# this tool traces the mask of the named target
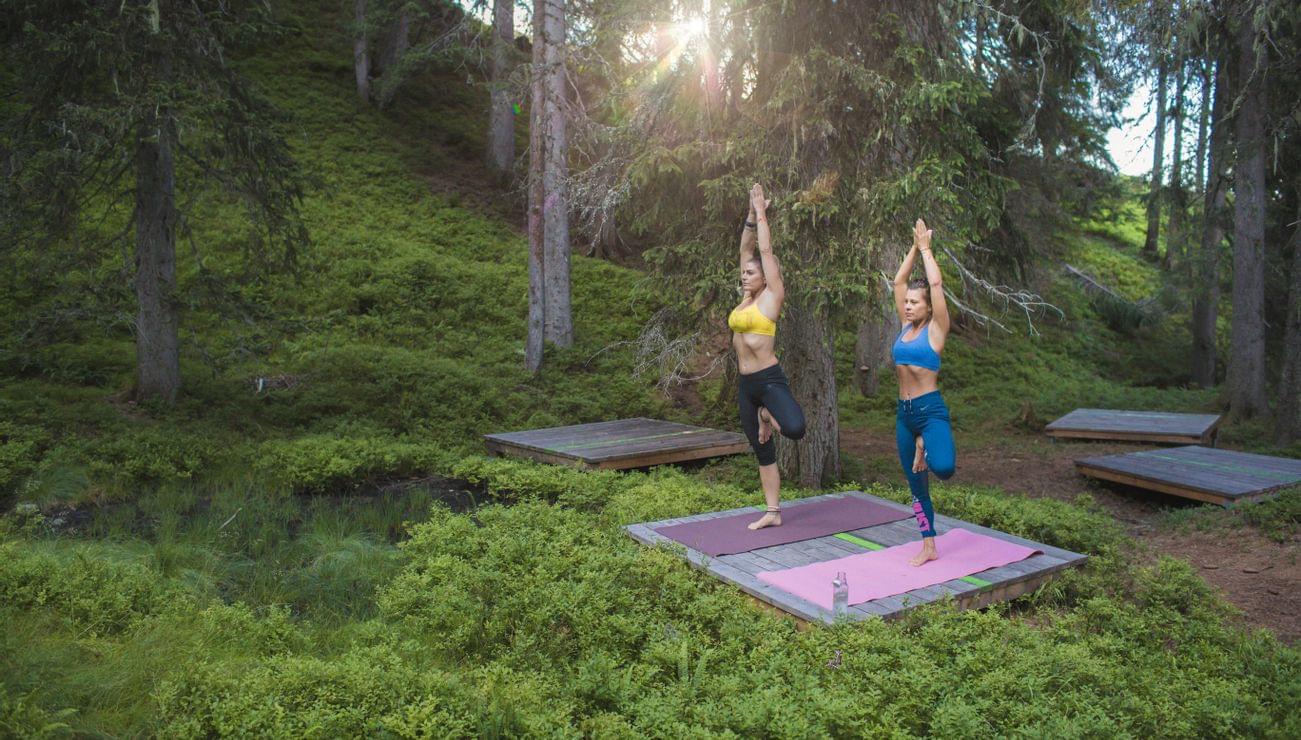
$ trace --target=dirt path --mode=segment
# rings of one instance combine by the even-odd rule
[[[1281,544],[1268,539],[1253,527],[1238,527],[1207,531],[1181,531],[1170,523],[1166,513],[1172,509],[1184,509],[1199,505],[1174,496],[1091,480],[1077,473],[1073,464],[1075,458],[1143,449],[1140,445],[1080,442],[1052,443],[1045,438],[1015,433],[997,442],[966,446],[959,440],[957,483],[992,486],[1011,492],[1070,501],[1086,493],[1127,527],[1128,532],[1148,545],[1154,560],[1160,553],[1188,561],[1235,606],[1242,610],[1245,624],[1270,629],[1284,642],[1294,645],[1301,637],[1301,545],[1296,538]],[[893,436],[856,429],[842,430],[841,449],[866,464],[865,482],[902,482]],[[937,505],[942,506],[944,484],[937,484]]]

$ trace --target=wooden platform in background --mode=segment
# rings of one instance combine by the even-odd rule
[[[757,518],[762,512],[751,507],[626,526],[625,531],[641,543],[653,546],[664,544],[681,554],[691,565],[741,589],[759,601],[808,622],[834,623],[832,612],[759,580],[756,574],[826,561],[917,540],[919,535],[911,507],[855,491],[783,502],[784,510],[821,499],[854,496],[895,508],[909,515],[908,519],[823,537],[713,558],[656,533],[654,528],[754,511]],[[1024,560],[937,585],[859,604],[849,608],[849,620],[856,621],[876,617],[891,619],[916,606],[952,597],[959,608],[977,608],[1032,592],[1052,578],[1060,570],[1083,563],[1087,556],[1042,544],[938,514],[935,528],[941,533],[957,527],[1043,551]]]
[[[1050,437],[1212,445],[1221,419],[1221,415],[1096,409],[1077,409],[1045,426],[1045,431]]]
[[[596,423],[485,435],[485,444],[491,454],[526,458],[548,463],[581,466],[594,469],[624,469],[679,462],[747,452],[751,448],[742,434],[646,418],[631,418]]]
[[[1276,490],[1301,482],[1301,460],[1275,457],[1203,447],[1189,446],[1086,458],[1076,461],[1076,467],[1084,475],[1226,506],[1244,502],[1250,502],[1271,496]]]

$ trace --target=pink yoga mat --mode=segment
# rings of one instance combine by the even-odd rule
[[[845,532],[909,518],[912,514],[884,504],[851,496],[839,498],[816,500],[785,507],[781,512],[783,525],[752,531],[746,526],[764,515],[761,510],[742,514],[655,528],[657,533],[711,556],[738,553]]]
[[[937,584],[1022,560],[1041,551],[962,529],[953,529],[935,538],[939,558],[916,568],[908,563],[921,549],[919,541],[805,566],[757,574],[759,579],[829,610],[833,608],[832,582],[838,572],[845,572],[849,586],[849,604],[853,605]]]

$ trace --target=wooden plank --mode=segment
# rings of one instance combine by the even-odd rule
[[[1251,475],[1270,480],[1284,480],[1301,476],[1301,460],[1197,446],[1186,446],[1181,448],[1144,451],[1141,458],[1183,465],[1190,465],[1210,471],[1227,474]]]
[[[1046,428],[1071,429],[1084,429],[1154,431],[1167,431],[1185,433],[1201,433],[1219,420],[1220,415],[1177,412],[1116,410],[1108,409],[1085,409],[1075,410],[1048,424]]]
[[[1155,442],[1176,444],[1199,443],[1208,443],[1213,435],[1209,433],[1202,435],[1189,435],[1123,432],[1086,431],[1068,430],[1053,430],[1045,432],[1049,437],[1056,438],[1083,439],[1111,441]]]
[[[703,430],[699,433],[668,436],[656,436],[648,438],[621,438],[586,447],[570,446],[559,448],[561,452],[578,455],[591,462],[606,462],[628,457],[641,457],[671,451],[702,449],[721,446],[748,444],[743,436],[734,433]]]
[[[1185,447],[1153,454],[1149,452],[1087,458],[1076,461],[1077,470],[1088,476],[1226,506],[1239,502],[1251,502],[1270,497],[1275,491],[1301,481],[1301,460],[1274,457],[1201,447]]]
[[[1046,425],[1045,430],[1050,436],[1089,437],[1093,435],[1107,439],[1124,439],[1196,442],[1208,440],[1220,422],[1221,415],[1096,409],[1077,409]]]
[[[1090,458],[1080,461],[1115,472],[1139,476],[1195,488],[1211,493],[1230,495],[1252,492],[1272,487],[1290,485],[1301,480],[1301,473],[1294,475],[1288,472],[1252,469],[1242,465],[1231,468],[1218,467],[1204,461],[1146,456],[1134,453],[1130,455]]]
[[[847,619],[896,618],[911,608],[952,596],[958,608],[975,608],[1032,591],[1050,579],[1055,571],[1085,561],[1085,556],[946,517],[936,517],[937,530],[944,531],[957,526],[1048,552],[977,575],[1000,581],[981,586],[959,579],[852,606],[847,612]],[[774,608],[805,622],[834,623],[831,612],[758,580],[759,573],[834,559],[868,551],[852,542],[829,536],[752,551],[712,558],[677,544],[670,549],[681,554],[695,567],[734,585],[764,609]],[[915,540],[918,532],[909,520],[858,530],[861,535],[875,534],[886,539]],[[623,529],[640,542],[660,544],[668,541],[653,530],[677,520],[628,525]],[[857,492],[839,494],[857,496],[889,505],[907,513],[909,508]],[[811,497],[789,502],[792,507],[832,496]],[[707,512],[713,516],[751,510],[747,508],[725,512]],[[699,514],[683,518],[698,520]]]
[[[1229,496],[1256,492],[1301,482],[1301,461],[1200,447],[1186,447],[1171,450],[1151,451],[1077,459],[1076,464],[1149,479],[1220,495]]]
[[[578,461],[605,469],[621,469],[669,463],[748,451],[749,446],[744,436],[737,433],[644,418],[633,418],[562,427],[484,435],[485,444],[493,454],[518,456],[549,463],[568,464]]]
[[[1234,503],[1235,498],[1227,496],[1207,493],[1196,489],[1173,485],[1149,479],[1118,473],[1102,468],[1096,468],[1077,462],[1076,467],[1083,475],[1109,481],[1215,504],[1228,507]]]

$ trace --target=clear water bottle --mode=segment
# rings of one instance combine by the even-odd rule
[[[848,586],[846,572],[838,572],[832,583],[833,589],[833,617],[838,620],[846,617],[848,606]]]

